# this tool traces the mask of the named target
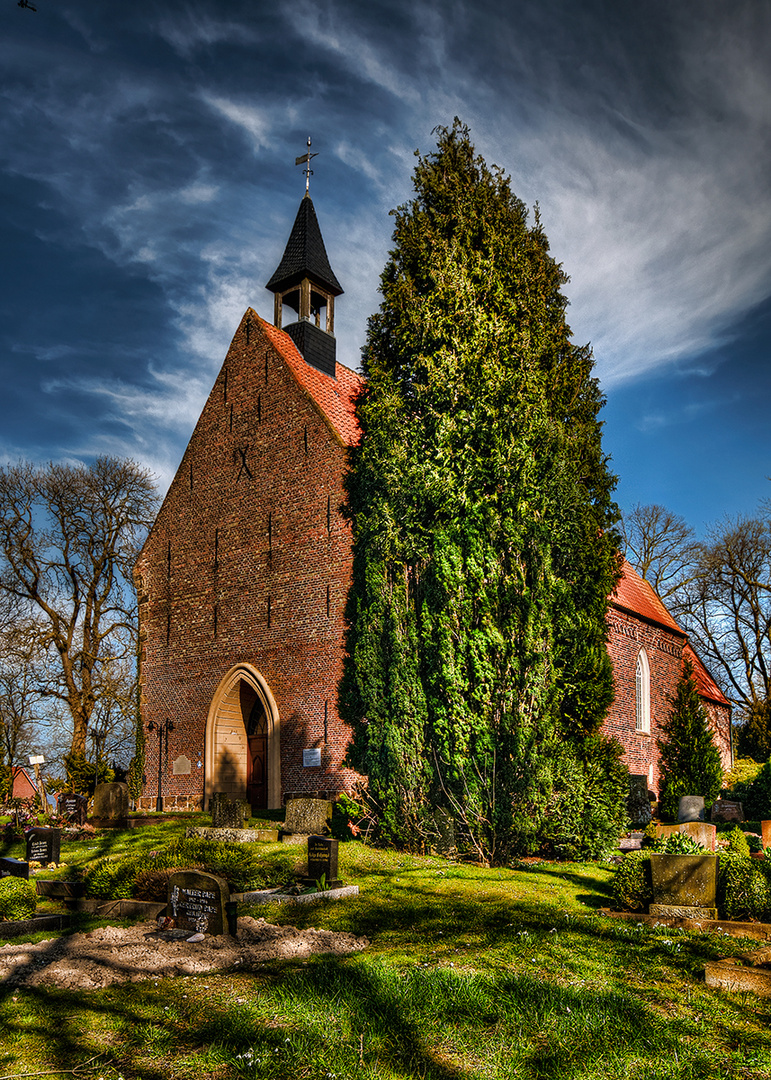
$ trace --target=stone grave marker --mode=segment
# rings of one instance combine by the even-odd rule
[[[0,878],[11,876],[29,880],[29,863],[12,857],[0,857]]]
[[[126,823],[129,807],[129,797],[128,786],[124,783],[115,782],[97,785],[94,795],[93,812],[93,817],[108,827]]]
[[[695,795],[687,795],[681,797],[679,801],[678,814],[678,822],[682,822],[705,821],[705,814],[704,797]]]
[[[313,885],[323,880],[327,888],[339,888],[343,883],[338,877],[338,840],[318,835],[311,835],[308,839],[308,869],[307,876],[303,879],[306,885]]]
[[[655,825],[656,836],[666,838],[674,833],[684,833],[711,851],[716,851],[716,826],[706,822],[684,822],[677,825]]]
[[[716,899],[718,857],[712,854],[692,855],[652,853],[650,857],[654,902],[649,905],[649,914],[658,916],[714,919],[718,917]]]
[[[714,802],[711,809],[710,818],[712,822],[742,822],[745,820],[742,803],[738,801],[719,799]]]
[[[251,808],[247,800],[237,800],[231,801],[227,793],[217,792],[212,795],[210,802],[210,810],[212,818],[212,828],[243,829],[251,816]]]
[[[85,796],[74,793],[60,793],[57,798],[57,808],[59,815],[67,820],[81,825],[86,823],[87,815],[88,800]]]
[[[200,871],[186,870],[175,872],[168,880],[168,903],[167,912],[175,921],[178,928],[197,933],[220,935],[224,932],[227,921],[226,906],[229,902],[229,889],[226,881],[220,877]]]
[[[35,861],[45,865],[52,863],[59,864],[60,854],[61,829],[36,827],[26,831],[26,856],[27,862]]]
[[[648,779],[646,774],[632,774],[630,778],[630,787],[627,805],[630,820],[633,827],[646,827],[652,819],[652,814],[648,788]]]
[[[283,832],[310,835],[320,835],[328,832],[329,828],[328,822],[332,815],[332,804],[330,800],[310,798],[295,798],[288,801],[286,805],[286,816]]]

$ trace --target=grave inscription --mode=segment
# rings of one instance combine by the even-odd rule
[[[220,936],[225,931],[226,921],[226,906],[229,901],[229,890],[225,879],[200,871],[179,871],[170,877],[168,885],[168,913],[175,921],[178,928],[194,932]]]
[[[34,861],[46,865],[53,863],[59,864],[60,851],[61,830],[52,828],[31,828],[26,833],[26,859],[28,863]]]
[[[308,838],[307,846],[308,854],[308,872],[305,881],[309,884],[314,884],[323,880],[326,886],[330,888],[338,888],[342,883],[338,877],[338,840],[317,835],[313,835]]]

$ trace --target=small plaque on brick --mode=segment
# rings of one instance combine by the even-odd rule
[[[321,752],[320,748],[303,749],[303,767],[317,767],[321,765]]]
[[[197,933],[204,933],[212,935],[221,935],[226,925],[226,915],[225,906],[229,901],[229,889],[225,880],[214,875],[198,871],[179,871],[170,877],[168,885],[168,913],[175,921],[178,928]]]
[[[38,862],[44,865],[52,863],[59,864],[61,830],[50,828],[34,828],[27,831],[26,836],[26,862]]]
[[[173,775],[190,775],[191,771],[191,761],[186,755],[181,755],[173,761],[172,767]]]

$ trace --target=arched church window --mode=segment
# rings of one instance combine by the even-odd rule
[[[641,649],[637,657],[636,672],[636,732],[641,733],[650,733],[650,667],[645,649]]]

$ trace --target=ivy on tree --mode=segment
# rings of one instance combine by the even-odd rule
[[[706,711],[699,695],[691,661],[687,657],[683,663],[683,671],[673,699],[671,712],[661,727],[663,737],[657,740],[659,752],[660,790],[659,806],[661,816],[670,820],[677,819],[680,798],[685,795],[703,795],[708,806],[716,799],[722,786],[723,776],[721,757],[715,742]]]
[[[612,670],[605,646],[607,599],[618,576],[614,480],[602,450],[598,415],[604,401],[592,373],[591,349],[571,343],[561,288],[567,279],[551,256],[537,210],[532,225],[502,172],[476,156],[467,129],[456,120],[452,129],[439,128],[437,150],[417,160],[413,200],[395,211],[394,246],[381,279],[382,305],[369,321],[363,364],[367,382],[357,410],[364,437],[353,455],[347,502],[354,533],[354,583],[349,599],[346,667],[340,690],[341,712],[354,728],[351,762],[367,773],[386,837],[411,847],[425,846],[436,833],[435,808],[447,810],[459,825],[459,842],[490,859],[539,848],[549,821],[549,843],[559,844],[560,805],[575,807],[575,785],[597,772],[585,763],[586,737],[597,731],[612,699]],[[599,758],[619,771],[618,756],[598,748]]]

